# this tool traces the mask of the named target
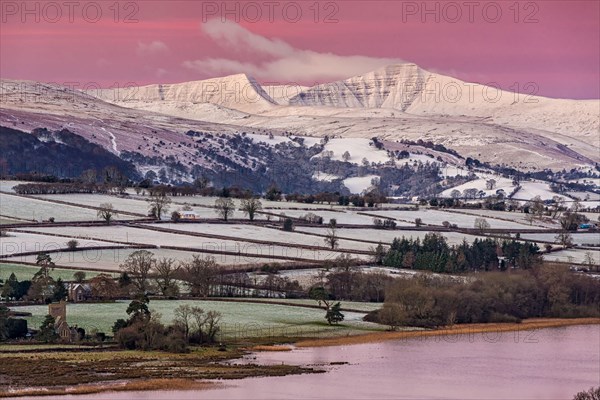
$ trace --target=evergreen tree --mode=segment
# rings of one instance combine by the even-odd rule
[[[340,302],[336,302],[331,308],[327,310],[326,315],[325,317],[328,322],[330,325],[335,323],[336,324],[344,320],[344,316],[341,312],[341,306]]]
[[[55,330],[55,318],[50,315],[47,315],[44,320],[40,326],[39,331],[37,337],[38,340],[48,343],[54,342],[58,339],[58,335]]]
[[[58,279],[55,284],[53,298],[54,301],[59,302],[66,299],[68,296],[68,292],[66,288],[64,283],[61,278],[58,278]]]

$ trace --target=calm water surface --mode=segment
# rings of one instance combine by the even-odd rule
[[[546,329],[531,332],[464,335],[392,341],[370,344],[336,347],[297,349],[291,352],[261,353],[239,362],[283,363],[321,366],[329,371],[324,374],[311,374],[296,376],[256,378],[226,382],[226,386],[215,390],[198,391],[114,393],[85,396],[68,396],[62,398],[77,399],[142,399],[146,400],[189,399],[408,399],[571,399],[576,392],[600,385],[600,325]],[[343,365],[329,365],[333,362],[347,362]]]

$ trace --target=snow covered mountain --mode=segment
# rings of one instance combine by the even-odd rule
[[[98,97],[121,106],[199,121],[236,125],[246,128],[283,131],[299,135],[371,138],[375,136],[388,140],[429,140],[457,150],[462,154],[496,164],[506,164],[528,170],[545,168],[560,169],[593,164],[599,161],[600,143],[600,100],[551,99],[527,94],[536,90],[532,83],[519,88],[521,93],[503,91],[494,87],[471,83],[427,71],[412,63],[389,66],[341,81],[306,87],[295,85],[274,85],[261,87],[257,81],[243,74],[195,82],[101,91]]]
[[[199,104],[212,104],[217,106],[248,113],[258,113],[272,108],[277,104],[265,91],[255,79],[244,74],[231,75],[233,76],[174,84],[157,84],[139,87],[130,87],[89,92],[106,101],[132,108],[144,108],[149,105],[153,105],[164,111],[185,108],[192,112],[197,111],[193,108]],[[205,110],[198,110],[211,112],[218,109],[213,108]],[[226,118],[233,115],[225,115]]]
[[[378,70],[342,81],[324,84],[307,89],[290,100],[290,104],[308,106],[325,106],[347,108],[389,108],[399,110],[413,115],[464,116],[486,118],[489,122],[517,128],[531,128],[569,135],[598,142],[598,132],[600,128],[600,102],[596,100],[580,100],[552,99],[533,95],[536,90],[535,83],[523,84],[518,93],[499,90],[495,87],[466,82],[450,77],[425,71],[415,64],[400,64],[387,66]]]
[[[464,156],[495,164],[511,166],[524,171],[536,171],[547,168],[556,170],[593,167],[600,162],[600,101],[554,99],[502,91],[487,86],[469,83],[428,71],[409,63],[389,66],[344,80],[310,87],[280,84],[261,85],[254,79],[244,74],[198,81],[83,92],[37,82],[1,80],[0,125],[30,132],[36,128],[55,130],[68,129],[118,155],[135,153],[147,158],[170,158],[170,163],[180,163],[190,169],[195,165],[210,168],[214,163],[261,166],[261,154],[236,154],[236,150],[224,148],[220,135],[294,135],[304,137],[305,142],[316,143],[323,137],[343,139],[369,139],[376,137],[387,143],[422,140],[444,145]],[[211,152],[212,157],[205,157],[204,152]],[[206,136],[200,140],[197,131]]]

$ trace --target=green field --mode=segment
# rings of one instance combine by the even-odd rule
[[[18,281],[25,280],[30,280],[39,269],[39,267],[26,265],[0,263],[0,279],[5,280],[14,272]],[[67,269],[61,269],[57,268],[51,271],[50,275],[55,279],[61,278],[63,280],[73,281],[73,274],[78,271]],[[99,274],[98,272],[86,271],[82,271],[86,273],[86,278],[91,278]]]
[[[288,306],[273,304],[209,301],[152,300],[149,308],[160,314],[164,323],[170,323],[174,317],[174,309],[181,304],[188,304],[201,307],[206,311],[211,310],[219,311],[223,315],[222,326],[223,339],[254,337],[284,336],[295,337],[301,336],[306,337],[334,336],[359,333],[366,331],[383,330],[387,327],[362,321],[363,313],[346,312],[344,322],[338,326],[328,326],[324,318],[324,310],[295,306]],[[123,301],[115,303],[93,304],[69,304],[67,311],[67,319],[70,325],[77,325],[89,331],[94,329],[111,334],[111,327],[118,318],[127,318],[126,310],[128,302]],[[28,317],[29,327],[36,327],[40,325],[48,310],[47,306],[25,306],[12,309],[32,313],[32,317]]]

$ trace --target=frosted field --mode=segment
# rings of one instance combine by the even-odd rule
[[[25,280],[29,280],[39,271],[39,267],[35,266],[8,264],[4,264],[0,263],[0,279],[4,280],[4,281],[8,279],[13,272],[19,281]],[[50,276],[56,279],[60,278],[65,281],[69,280],[73,280],[73,274],[78,271],[75,270],[56,268],[50,271]],[[88,271],[84,271],[86,274],[86,279],[89,279],[98,275],[98,272]],[[112,275],[116,277],[117,273]]]
[[[370,213],[386,217],[396,218],[405,221],[409,221],[413,223],[416,218],[421,218],[424,224],[436,225],[441,226],[445,220],[462,228],[474,228],[474,222],[478,216],[467,215],[437,210],[425,209],[421,209],[417,211],[399,211],[394,210],[388,211],[374,211]],[[522,224],[515,222],[498,220],[496,219],[486,218],[491,228],[506,229],[522,229],[526,227]]]
[[[101,194],[60,194],[56,195],[43,195],[35,196],[36,198],[62,201],[84,205],[94,207],[98,207],[104,203],[111,203],[115,210],[140,214],[146,216],[148,212],[149,206],[148,202],[143,201]]]
[[[600,233],[571,233],[572,238],[574,244],[581,245],[600,245]],[[539,234],[521,234],[521,238],[531,240],[537,240],[551,242],[555,242],[557,234],[551,233],[541,233]]]
[[[550,261],[566,262],[581,263],[585,263],[586,253],[591,253],[596,265],[600,265],[600,250],[580,250],[570,249],[551,253],[543,256],[544,259]]]
[[[374,146],[369,146],[370,139],[358,138],[340,138],[338,139],[330,139],[324,147],[324,151],[329,151],[333,152],[332,160],[343,161],[343,155],[347,150],[350,155],[349,162],[356,164],[361,164],[364,157],[371,163],[384,163],[390,160],[386,150],[379,150]],[[321,157],[323,153],[321,153],[315,157]]]
[[[14,192],[13,188],[18,185],[21,184],[30,183],[32,182],[18,181],[12,181],[0,180],[0,191],[9,192]]]
[[[76,252],[69,252],[53,253],[51,256],[56,265],[84,270],[98,270],[119,271],[119,267],[129,255],[139,249],[115,249],[91,250]],[[154,254],[156,258],[171,258],[177,261],[187,262],[191,260],[195,254],[201,257],[210,256],[214,257],[217,264],[225,266],[237,266],[262,265],[266,263],[274,263],[272,259],[256,257],[236,256],[190,252],[165,249],[148,249]],[[16,256],[5,259],[4,261],[9,262],[14,261],[35,263],[36,256]]]
[[[236,238],[262,240],[285,244],[297,244],[324,247],[328,247],[322,238],[305,235],[297,233],[255,226],[243,225],[192,224],[161,224],[161,227],[187,232],[221,235]],[[364,244],[351,241],[339,240],[339,248],[345,249],[368,250],[369,246]],[[315,228],[320,229],[320,233],[325,234],[326,229],[322,228]],[[296,231],[305,231],[300,226]]]
[[[16,218],[41,221],[42,220],[47,220],[51,217],[55,217],[55,222],[72,221],[88,221],[97,220],[97,211],[78,207],[58,204],[35,199],[9,195],[4,194],[0,194],[0,214]],[[125,215],[122,219],[128,219]]]
[[[572,191],[574,192],[568,192],[568,194],[581,199],[583,201],[587,200],[592,201],[600,201],[600,194],[595,193],[591,192],[578,192]],[[600,181],[599,179],[597,184],[598,185],[600,185]]]
[[[49,236],[17,232],[10,232],[10,237],[0,237],[0,255],[9,255],[17,253],[31,252],[35,251],[39,252],[43,252],[62,249],[67,249],[67,242],[73,238]],[[108,246],[112,245],[112,243],[95,240],[85,240],[77,239],[79,242],[79,247],[87,247]],[[60,227],[56,230],[60,231]]]
[[[551,191],[548,183],[542,182],[532,182],[526,181],[521,183],[522,188],[517,192],[513,198],[517,200],[530,200],[535,197],[538,196],[545,200],[548,199],[552,199],[554,196],[558,196],[558,194]]]
[[[491,218],[506,219],[522,225],[520,227],[538,227],[557,228],[560,226],[558,222],[548,222],[535,219],[532,224],[526,219],[526,214],[519,212],[507,212],[483,209],[462,209],[456,210],[456,214],[466,214],[484,217],[492,224]]]
[[[467,189],[475,189],[483,191],[487,196],[491,195],[495,195],[497,190],[503,189],[508,196],[515,188],[512,184],[512,180],[495,175],[478,173],[478,179],[468,182],[446,190],[441,193],[440,197],[451,197],[451,193],[455,190],[460,191],[462,197],[462,192]],[[486,188],[487,180],[492,179],[496,180],[496,185],[494,189],[489,190]]]
[[[416,239],[418,238],[422,239],[430,232],[422,231],[383,230],[367,229],[345,229],[341,228],[336,232],[339,237],[380,242],[383,244],[391,244],[394,239],[403,237]],[[449,244],[460,244],[465,239],[470,243],[477,237],[460,233],[452,232],[443,232],[442,235],[447,238]],[[298,227],[298,231],[316,234],[325,234],[326,229],[322,228],[304,227]],[[375,246],[375,244],[371,244],[356,242],[352,242],[354,246],[366,245],[368,249]]]
[[[273,245],[265,245],[233,240],[224,240],[158,232],[142,229],[118,226],[94,227],[92,233],[87,227],[67,227],[58,229],[60,233],[80,237],[86,237],[96,240],[112,240],[127,241],[133,244],[186,247],[206,251],[226,251],[239,253],[241,258],[247,258],[251,262],[256,257],[244,257],[244,255],[268,256],[279,256],[297,258],[301,258],[307,261],[324,260],[335,258],[340,254],[334,251],[321,251]],[[56,232],[56,228],[35,228],[40,232]]]
[[[324,221],[323,226],[328,224],[330,219],[336,219],[338,224],[368,225],[373,226],[373,217],[362,215],[360,215],[353,211],[336,212],[319,210],[312,212],[319,216],[323,217]],[[289,216],[290,217],[298,218],[308,213],[308,211],[298,210],[278,210],[277,214]]]
[[[385,326],[361,321],[365,313],[344,312],[345,320],[338,326],[328,326],[324,318],[325,310],[293,306],[254,303],[207,301],[170,301],[152,300],[149,305],[150,309],[160,314],[163,323],[171,323],[174,318],[174,309],[183,304],[201,307],[204,311],[213,310],[220,312],[223,316],[221,324],[223,339],[232,338],[266,336],[274,335],[303,336],[310,335],[315,337],[319,335],[328,336],[338,333],[348,333],[369,330],[384,330]],[[106,304],[69,304],[67,308],[68,323],[82,327],[88,331],[95,329],[109,334],[115,321],[120,318],[127,319],[126,309],[129,302],[118,302]],[[12,307],[13,310],[32,313],[32,317],[27,318],[29,327],[38,327],[49,310],[46,306]]]
[[[19,220],[10,218],[0,217],[0,225],[7,225],[16,224],[20,222],[24,222]]]
[[[122,211],[139,214],[142,216],[147,216],[149,209],[149,203],[144,200],[148,197],[138,196],[132,196],[133,198],[122,198],[114,196],[99,194],[67,194],[63,195],[46,195],[36,196],[37,198],[64,201],[88,206],[97,207],[104,203],[110,203],[118,211]],[[192,209],[200,218],[213,219],[219,217],[213,207],[217,197],[177,197],[173,199],[168,211],[162,217],[162,219],[170,219],[172,211],[181,211],[185,204],[191,205]],[[243,212],[238,210],[240,201],[236,200],[236,209],[232,218],[246,218]],[[257,215],[255,219],[263,219],[262,215]],[[192,204],[202,204],[202,206],[195,206]],[[117,216],[121,219],[128,216]]]
[[[304,203],[281,201],[269,201],[264,199],[260,199],[263,208],[268,209],[272,208],[277,209],[297,208],[304,209],[330,209],[332,208],[341,209],[345,207],[339,206],[336,202],[332,202],[331,205],[327,204],[313,203],[312,204]],[[187,196],[185,197],[178,197],[172,198],[172,210],[173,207],[177,208],[186,204],[193,206],[208,207],[209,210],[214,207],[215,201],[220,197],[204,196]],[[231,198],[236,207],[236,211],[237,213],[241,203],[240,199]],[[235,215],[240,215],[240,218],[246,218],[241,212]],[[213,216],[216,215],[213,210]]]
[[[342,301],[342,309],[351,309],[363,311],[368,312],[374,311],[381,308],[382,304],[380,303],[356,302],[348,301]],[[308,299],[275,299],[265,298],[260,301],[275,302],[279,302],[284,301],[284,302],[296,305],[314,305],[318,304],[314,300]]]

